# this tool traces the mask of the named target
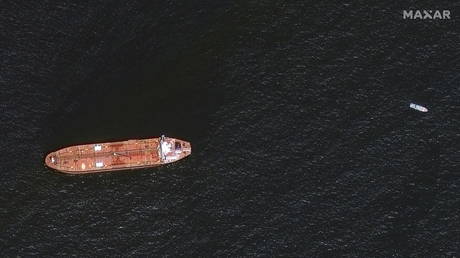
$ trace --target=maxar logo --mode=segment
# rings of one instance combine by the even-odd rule
[[[433,19],[431,20],[440,19],[451,19],[450,14],[451,14],[449,10],[441,10],[443,11],[437,10],[403,10],[403,19]]]

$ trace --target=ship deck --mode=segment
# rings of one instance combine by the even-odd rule
[[[191,153],[190,143],[177,139],[165,137],[155,138],[103,143],[79,145],[64,148],[47,155],[45,162],[48,166],[62,172],[79,174],[84,173],[92,173],[113,170],[130,169],[155,166],[176,161],[185,157]]]
[[[152,166],[162,164],[159,156],[158,139],[146,139],[144,140],[132,140],[121,142],[94,144],[81,145],[69,147],[60,150],[55,153],[56,165],[56,169],[60,170],[77,172],[81,173],[102,170],[128,169],[138,167]]]

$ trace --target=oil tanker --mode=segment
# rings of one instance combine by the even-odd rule
[[[165,137],[164,135],[158,138],[141,139],[102,143],[79,145],[63,148],[48,154],[45,159],[45,164],[51,168],[64,173],[77,174],[81,174],[143,168],[153,167],[174,162],[184,158],[191,154],[191,145],[189,142],[173,138]]]

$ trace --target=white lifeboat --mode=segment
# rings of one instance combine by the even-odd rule
[[[420,105],[414,104],[415,103],[410,103],[410,108],[423,112],[428,112],[428,109]]]

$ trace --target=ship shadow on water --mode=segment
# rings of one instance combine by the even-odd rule
[[[137,67],[124,74],[107,74],[89,83],[92,88],[83,92],[77,92],[73,101],[80,101],[72,111],[58,114],[49,135],[50,140],[48,145],[50,150],[76,144],[157,137],[163,134],[172,137],[194,142],[204,137],[210,122],[210,116],[222,100],[222,95],[215,91],[213,74],[208,74],[211,64],[194,56],[189,57],[185,56],[178,59],[173,59],[168,62],[157,62]]]
[[[221,11],[205,16],[195,24],[190,24],[190,30],[186,30],[166,19],[155,26],[146,28],[145,34],[138,34],[135,38],[128,40],[115,50],[100,51],[101,56],[91,56],[84,62],[100,64],[98,68],[85,70],[83,65],[79,65],[81,71],[72,71],[83,81],[75,82],[64,80],[59,85],[67,89],[63,91],[66,98],[56,100],[54,111],[44,123],[43,142],[45,151],[50,151],[70,145],[121,140],[158,137],[162,134],[191,142],[194,150],[208,138],[211,117],[220,106],[224,104],[224,92],[219,86],[223,79],[219,77],[222,61],[225,57],[225,50],[228,46],[229,28],[233,28],[231,19],[222,25],[209,21],[215,19],[222,19]],[[163,31],[163,25],[169,26],[167,31]],[[180,32],[171,34],[176,29]]]

